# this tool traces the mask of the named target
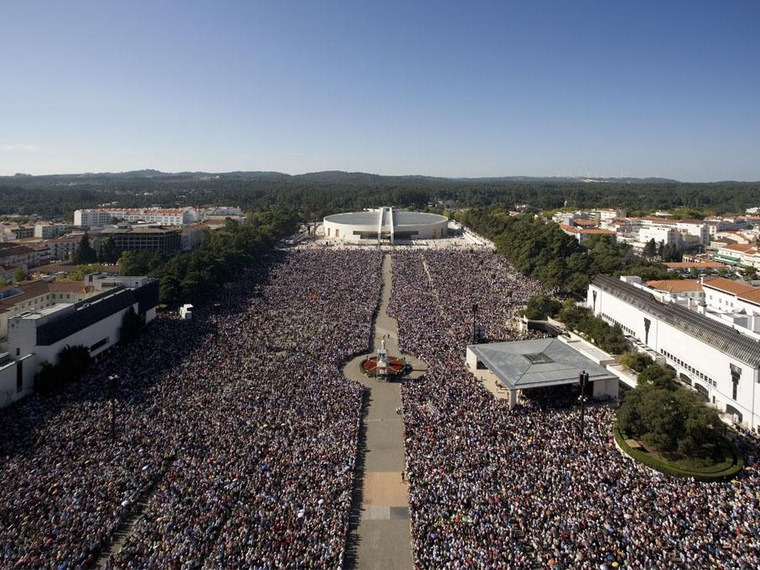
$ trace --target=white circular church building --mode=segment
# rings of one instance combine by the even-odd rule
[[[359,243],[371,240],[386,240],[391,243],[419,239],[428,239],[445,238],[448,234],[448,218],[442,215],[419,212],[403,211],[395,211],[390,207],[384,207],[379,209],[330,215],[324,218],[324,238],[350,243]]]

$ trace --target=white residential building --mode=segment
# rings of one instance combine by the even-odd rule
[[[103,226],[110,224],[114,218],[131,223],[141,223],[174,226],[180,226],[198,221],[198,213],[192,208],[171,209],[151,208],[100,208],[87,210],[77,210],[74,215],[75,225],[83,227]]]
[[[708,316],[712,313],[735,328],[746,329],[756,334],[755,338],[760,340],[760,288],[737,281],[719,277],[705,278],[701,283],[704,290]]]
[[[75,210],[74,215],[74,225],[78,227],[88,229],[94,227],[102,227],[111,224],[113,217],[109,211],[104,209],[86,209],[82,210]]]
[[[52,239],[70,232],[72,228],[69,224],[45,222],[37,222],[34,227],[34,237],[44,239]]]
[[[5,350],[3,343],[7,336],[9,320],[17,315],[49,307],[56,304],[65,303],[73,304],[91,296],[94,290],[91,286],[89,290],[83,281],[52,281],[44,279],[37,279],[7,286],[0,289],[0,353]]]
[[[719,245],[714,255],[714,260],[727,265],[738,266],[753,266],[760,269],[760,247],[755,244],[748,244],[733,243]]]
[[[662,225],[645,225],[639,228],[638,244],[642,247],[652,240],[659,246],[660,245],[678,244],[680,240],[680,234],[675,228]]]

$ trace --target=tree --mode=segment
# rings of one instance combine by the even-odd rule
[[[650,365],[654,364],[654,360],[648,354],[635,351],[631,351],[623,354],[620,358],[620,362],[624,365],[633,370],[640,373]]]
[[[749,281],[753,280],[757,278],[757,268],[753,266],[743,266],[742,269],[744,279]]]
[[[144,250],[142,251],[124,251],[119,259],[119,271],[121,275],[128,276],[147,275],[162,265],[163,261],[159,252],[151,250]]]
[[[677,451],[678,441],[683,437],[683,416],[674,390],[652,387],[643,391],[640,412],[641,420],[645,428],[645,433],[639,435],[647,445],[662,452],[671,453]]]
[[[128,344],[134,341],[139,335],[141,324],[139,316],[135,312],[133,308],[129,307],[125,312],[122,319],[122,325],[120,329],[120,342],[124,344]]]
[[[87,369],[91,365],[92,361],[89,351],[85,346],[79,345],[71,346],[67,345],[58,353],[56,365],[43,361],[40,372],[34,378],[35,389],[42,394],[47,394],[62,388],[65,383],[78,379]]]
[[[661,256],[663,262],[678,262],[682,261],[682,251],[678,244],[674,243],[670,243],[665,245]]]
[[[48,394],[60,387],[60,379],[56,372],[56,367],[48,362],[42,362],[40,370],[35,376],[34,381],[35,390],[41,394]]]
[[[540,295],[530,298],[523,313],[526,318],[533,320],[543,320],[550,316],[554,316],[558,313],[562,306],[559,301],[546,295]]]
[[[76,345],[72,346],[66,345],[58,355],[57,371],[64,382],[70,381],[79,378],[87,369],[91,365],[92,361],[88,348],[82,345]]]
[[[697,392],[679,385],[674,381],[675,373],[671,369],[650,363],[638,376],[638,387],[626,394],[618,414],[619,427],[626,436],[640,439],[653,449],[674,458],[687,457],[708,461],[721,460],[720,443],[725,436],[725,427],[716,410],[706,406],[702,398]]]
[[[14,281],[18,283],[19,282],[24,281],[27,277],[27,275],[23,267],[18,267],[14,270],[13,277]]]
[[[638,376],[638,383],[658,388],[658,389],[675,390],[678,386],[675,380],[676,374],[671,368],[667,368],[654,363],[646,367]]]
[[[106,263],[111,264],[117,262],[119,257],[119,251],[117,250],[115,242],[112,236],[108,236],[105,240],[101,240],[98,244],[98,261],[101,263]]]
[[[73,262],[76,264],[88,264],[97,262],[97,253],[90,243],[88,234],[85,232],[78,246],[73,255]]]
[[[643,249],[643,255],[648,258],[652,258],[656,257],[657,253],[657,245],[653,237],[647,243]]]

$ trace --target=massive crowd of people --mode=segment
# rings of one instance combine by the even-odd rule
[[[280,253],[222,292],[217,305],[188,322],[162,316],[149,326],[135,344],[117,349],[78,381],[52,397],[31,397],[0,415],[0,568],[92,568],[119,528],[128,533],[106,564],[118,568],[340,568],[344,562],[362,403],[362,387],[341,377],[340,363],[350,356],[371,350],[371,322],[381,293],[380,251],[328,248]],[[534,399],[511,411],[464,369],[464,347],[471,342],[474,324],[482,325],[489,340],[523,340],[513,318],[526,299],[542,291],[539,284],[515,273],[503,258],[488,250],[408,250],[393,251],[393,288],[389,311],[398,319],[400,350],[423,357],[429,367],[425,377],[402,385],[413,556],[417,568],[760,568],[760,474],[756,469],[759,448],[753,438],[745,438],[747,468],[735,481],[705,484],[656,474],[618,453],[611,440],[614,408],[600,404],[586,409],[585,438],[578,435],[578,411]],[[112,405],[116,413],[116,438],[112,441],[110,427]],[[108,377],[119,376],[114,399]]]
[[[158,318],[135,345],[118,349],[79,382],[48,398],[33,397],[2,414],[0,446],[0,567],[91,567],[114,534],[139,507],[141,516],[131,523],[122,548],[107,562],[117,568],[218,567],[340,567],[345,550],[362,400],[362,387],[344,380],[339,367],[343,358],[369,350],[372,319],[381,289],[380,252],[310,250],[286,254],[266,271],[252,272],[236,287],[227,288],[213,311],[188,322]],[[109,375],[119,375],[116,440],[111,442]]]
[[[607,404],[586,409],[584,437],[579,437],[579,410],[529,399],[512,412],[504,400],[494,399],[462,365],[462,350],[469,331],[468,304],[476,301],[484,308],[504,297],[502,281],[511,280],[515,295],[534,295],[538,286],[502,267],[493,272],[489,266],[504,263],[485,254],[425,253],[394,255],[394,285],[391,305],[399,324],[400,342],[406,351],[422,353],[430,366],[425,379],[402,386],[414,559],[418,568],[725,568],[755,568],[760,566],[760,475],[756,469],[759,448],[754,438],[743,439],[748,469],[734,481],[709,484],[659,475],[625,457],[615,448],[611,433],[615,410]],[[508,312],[487,312],[481,316],[486,327],[501,338],[510,338],[509,328],[492,321],[508,319]]]

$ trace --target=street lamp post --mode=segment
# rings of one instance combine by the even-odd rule
[[[472,328],[472,335],[473,343],[478,343],[477,326],[476,319],[478,308],[478,304],[473,302],[472,307],[472,313],[473,317]]]
[[[115,443],[116,435],[115,403],[117,395],[118,383],[119,376],[115,374],[108,377],[110,382],[111,396],[111,435],[112,443]]]
[[[581,394],[580,397],[581,406],[580,425],[580,436],[582,440],[584,436],[585,403],[586,399],[586,388],[588,381],[589,375],[584,369],[579,375],[579,381]]]

